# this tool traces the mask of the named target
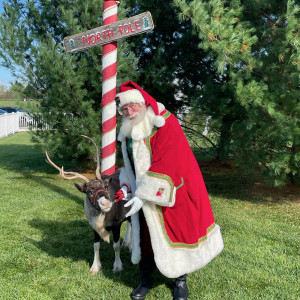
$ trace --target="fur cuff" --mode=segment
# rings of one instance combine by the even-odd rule
[[[135,194],[138,197],[145,200],[150,201],[161,206],[165,206],[172,207],[175,203],[176,188],[175,188],[171,178],[166,175],[148,171],[147,174],[142,177],[137,184],[137,188]]]

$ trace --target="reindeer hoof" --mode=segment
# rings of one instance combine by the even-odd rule
[[[101,264],[99,267],[99,265],[95,266],[93,265],[90,269],[90,273],[94,275],[96,275],[102,268]]]
[[[119,265],[114,265],[113,270],[112,270],[115,274],[115,272],[119,272],[123,270],[123,265],[121,264]]]

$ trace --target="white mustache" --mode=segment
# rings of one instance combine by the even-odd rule
[[[131,120],[135,118],[139,115],[139,112],[136,112],[129,117]]]

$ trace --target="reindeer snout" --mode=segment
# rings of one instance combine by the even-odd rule
[[[107,199],[103,196],[104,197],[101,197],[98,201],[100,207],[103,212],[107,212],[110,211],[111,207],[112,207],[112,203],[111,201]]]

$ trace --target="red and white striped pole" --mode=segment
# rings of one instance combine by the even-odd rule
[[[117,64],[117,42],[113,42],[103,46],[102,69],[102,143],[102,147],[101,173],[105,175],[110,175],[115,171],[116,151],[116,106],[115,102],[116,88]],[[119,1],[108,1],[104,0],[103,13],[103,25],[108,25],[117,21],[118,5]]]

